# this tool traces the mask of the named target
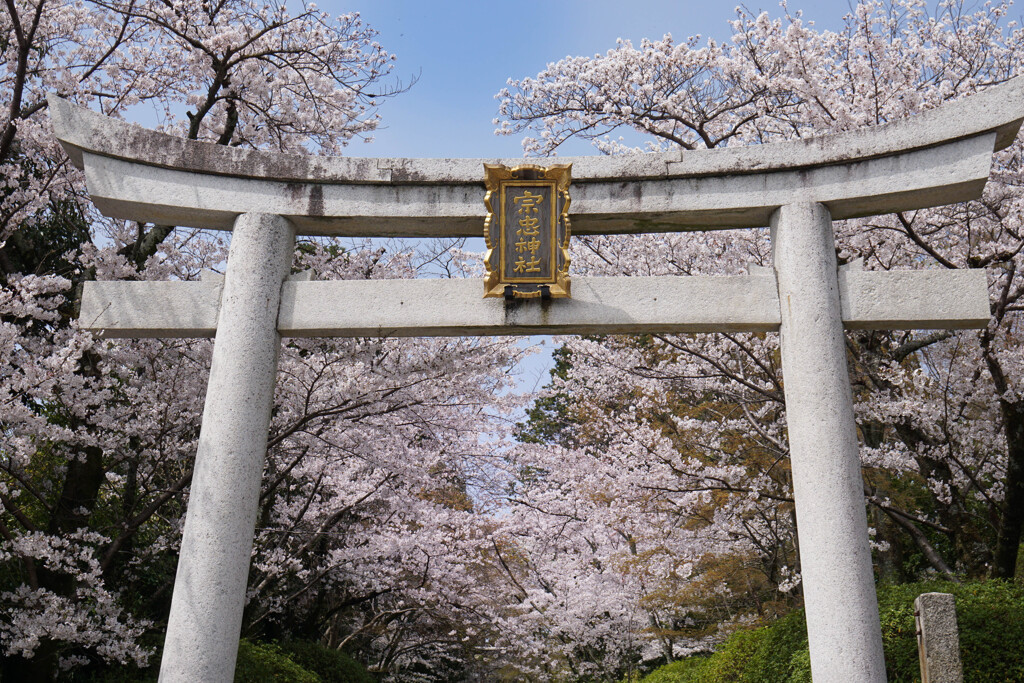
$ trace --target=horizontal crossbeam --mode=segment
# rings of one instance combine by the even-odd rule
[[[916,209],[979,197],[989,173],[995,132],[935,147],[835,166],[745,174],[636,180],[626,184],[617,179],[602,182],[574,183],[572,190],[572,231],[578,235],[766,226],[775,208],[798,200],[824,203],[835,220]],[[481,235],[484,209],[482,188],[472,185],[298,184],[270,180],[204,175],[86,154],[86,177],[92,202],[106,215],[154,223],[229,230],[237,216],[248,211],[283,215],[291,221],[300,234],[413,237],[451,236],[470,237]]]
[[[635,233],[766,226],[777,207],[800,202],[823,203],[834,220],[930,207],[980,197],[988,176],[993,151],[1011,144],[1021,124],[1024,79],[1018,78],[982,93],[900,121],[813,138],[729,148],[664,153],[528,160],[533,163],[572,163],[572,234]],[[521,164],[524,160],[470,159],[366,159],[293,155],[184,140],[105,117],[51,96],[49,110],[55,133],[74,163],[84,169],[89,193],[98,210],[109,216],[159,224],[230,230],[241,213],[267,213],[287,217],[299,234],[412,237],[478,236],[483,232],[483,163]]]
[[[452,336],[543,334],[623,334],[775,331],[780,327],[780,310],[775,278],[769,269],[756,275],[724,277],[657,277],[573,278],[571,299],[506,301],[482,298],[482,282],[458,279],[396,280],[289,281],[284,284],[277,329],[285,337]],[[941,270],[876,272],[841,270],[839,279],[843,321],[846,329],[931,329],[983,327],[989,320],[987,281],[983,270]],[[104,337],[211,337],[215,334],[221,284],[214,282],[109,282],[86,282],[79,325]]]

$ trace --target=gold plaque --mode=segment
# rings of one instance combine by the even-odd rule
[[[485,204],[488,212],[484,227],[487,250],[486,261],[487,273],[484,297],[528,298],[541,297],[570,297],[570,281],[568,275],[570,226],[568,217],[571,164],[546,167],[524,165],[511,168],[501,165],[485,164]]]

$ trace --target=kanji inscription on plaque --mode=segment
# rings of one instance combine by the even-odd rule
[[[527,165],[511,168],[501,165],[485,164],[485,203],[488,213],[485,223],[485,238],[487,242],[485,297],[525,298],[570,296],[568,245],[570,230],[567,214],[570,201],[568,190],[571,177],[571,164],[546,167]]]

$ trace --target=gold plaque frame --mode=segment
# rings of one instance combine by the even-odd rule
[[[484,260],[487,269],[484,298],[506,297],[506,287],[511,287],[511,296],[515,298],[536,298],[545,295],[541,287],[547,287],[550,297],[571,297],[571,284],[568,274],[570,260],[568,251],[570,235],[570,224],[568,213],[570,203],[569,188],[571,181],[571,164],[543,167],[535,165],[522,165],[510,168],[504,165],[484,164],[486,192],[484,202],[488,212],[484,224],[484,235],[488,251]],[[499,213],[500,218],[495,226],[495,205],[500,206],[502,199],[501,193],[504,186],[529,186],[532,182],[535,186],[553,184],[553,203],[561,207],[554,216],[551,263],[553,277],[549,279],[532,278],[508,282],[502,279],[504,264],[504,251],[502,247],[503,222],[504,216]],[[526,285],[534,287],[531,291],[522,291],[515,285]],[[559,243],[558,237],[560,224],[563,237]],[[499,250],[496,259],[494,250]]]

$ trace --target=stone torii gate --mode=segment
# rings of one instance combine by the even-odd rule
[[[161,669],[161,681],[231,681],[235,663],[281,337],[740,332],[779,330],[812,673],[818,683],[886,680],[843,329],[983,328],[990,316],[985,272],[960,270],[869,272],[837,267],[831,221],[953,203],[981,196],[994,152],[1013,142],[1024,116],[1024,81],[1016,79],[971,97],[896,123],[811,139],[741,148],[557,160],[573,163],[572,227],[576,234],[631,233],[771,226],[773,268],[738,277],[574,278],[572,299],[521,302],[482,298],[482,282],[462,280],[304,281],[288,277],[296,235],[430,237],[482,235],[483,164],[517,161],[485,159],[368,159],[285,155],[188,141],[118,122],[51,96],[50,111],[57,139],[85,174],[91,199],[105,215],[138,221],[234,231],[223,282],[87,282],[82,301],[81,326],[109,337],[215,337],[215,346]]]

